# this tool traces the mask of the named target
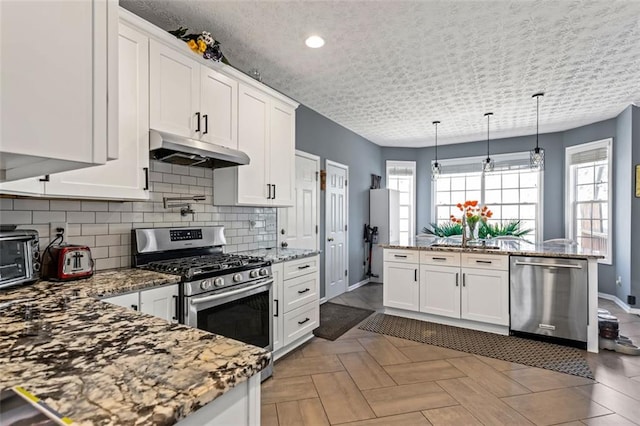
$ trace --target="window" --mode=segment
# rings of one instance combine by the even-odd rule
[[[611,176],[612,171],[611,162],[611,139],[607,139],[566,148],[566,184],[567,204],[565,209],[567,232],[567,237],[574,240],[582,247],[601,252],[606,258],[601,262],[611,264],[611,245],[610,230],[612,181]]]
[[[442,172],[439,178],[433,182],[434,208],[432,215],[433,221],[441,224],[450,221],[450,215],[460,216],[460,212],[455,204],[469,200],[478,200],[481,205],[487,205],[493,212],[492,222],[498,220],[505,222],[512,220],[520,220],[522,229],[531,229],[528,240],[540,240],[542,235],[541,200],[542,172],[529,169],[529,152],[493,155],[492,158],[495,163],[494,172],[483,172],[481,163],[484,158],[479,157],[441,160]]]
[[[399,190],[399,240],[401,245],[408,245],[415,234],[415,187],[416,165],[415,161],[386,161],[386,173],[387,189]]]

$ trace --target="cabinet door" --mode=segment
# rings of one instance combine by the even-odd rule
[[[149,78],[150,82],[150,128],[186,137],[199,139],[202,122],[202,118],[198,119],[197,113],[200,113],[200,63],[151,39],[149,56],[150,70]]]
[[[44,177],[33,177],[35,178],[30,178],[0,183],[0,194],[23,195],[44,195]]]
[[[270,113],[270,136],[269,140],[270,146],[269,151],[270,155],[269,159],[270,165],[269,183],[273,185],[273,205],[282,206],[293,206],[293,195],[295,175],[295,110],[289,106],[273,101],[271,105]]]
[[[284,312],[284,302],[283,297],[284,293],[283,286],[283,263],[281,263],[272,265],[272,272],[274,281],[273,288],[273,350],[275,351],[279,349],[283,346],[284,320],[283,316]]]
[[[467,268],[462,268],[462,277],[461,317],[470,320],[501,325],[509,325],[509,282],[508,271],[495,271],[483,269]]]
[[[107,40],[109,28],[107,18],[109,8],[118,6],[114,1],[0,1],[0,28],[2,75],[0,91],[0,151],[2,155],[1,169],[6,170],[7,179],[12,180],[79,168],[92,164],[104,164],[107,159],[107,92],[109,88],[107,70]],[[29,40],[28,47],[19,41],[21,36]]]
[[[120,105],[118,110],[119,116],[119,159],[110,161],[103,165],[50,175],[50,180],[45,187],[46,195],[90,198],[147,200],[150,194],[146,188],[146,175],[149,166],[148,117],[148,80],[149,76],[148,59],[148,37],[126,26],[121,24],[119,38],[119,93]]]
[[[414,311],[419,311],[419,299],[418,264],[412,264],[389,262],[384,262],[384,269],[383,298],[383,303],[385,307],[399,308]]]
[[[271,205],[271,191],[269,187],[267,177],[269,172],[268,165],[268,148],[269,104],[270,99],[267,95],[246,86],[239,84],[239,111],[238,120],[239,124],[238,139],[238,145],[240,150],[245,152],[250,158],[250,164],[242,166],[237,168],[238,204],[253,205]]]
[[[138,311],[139,309],[139,295],[138,291],[133,293],[125,294],[106,298],[100,299],[104,302],[119,306],[120,306]]]
[[[140,291],[140,311],[144,313],[152,315],[173,323],[178,323],[178,317],[177,309],[178,299],[178,285],[172,285],[168,286]]]
[[[238,112],[237,108],[238,94],[238,82],[218,72],[201,65],[201,98],[202,128],[201,139],[206,142],[220,145],[234,149],[238,148],[237,130],[238,126]]]
[[[455,318],[460,318],[460,267],[448,267],[427,265],[420,268],[420,312],[428,313]]]

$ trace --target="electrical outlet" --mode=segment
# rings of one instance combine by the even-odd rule
[[[60,233],[59,229],[62,229],[63,236],[61,241],[59,242],[66,241],[67,241],[68,235],[68,224],[66,223],[57,222],[54,222],[50,223],[50,241],[51,241]]]

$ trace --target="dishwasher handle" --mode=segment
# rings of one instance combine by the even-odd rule
[[[582,269],[582,265],[570,264],[556,264],[552,263],[534,262],[529,262],[515,261],[515,265],[520,266],[533,266],[548,267],[561,268],[578,269]]]

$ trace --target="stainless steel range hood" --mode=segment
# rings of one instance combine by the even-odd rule
[[[205,142],[151,129],[149,132],[150,136],[150,158],[161,161],[188,166],[192,166],[208,168],[222,168],[250,164],[250,158],[244,152]]]

